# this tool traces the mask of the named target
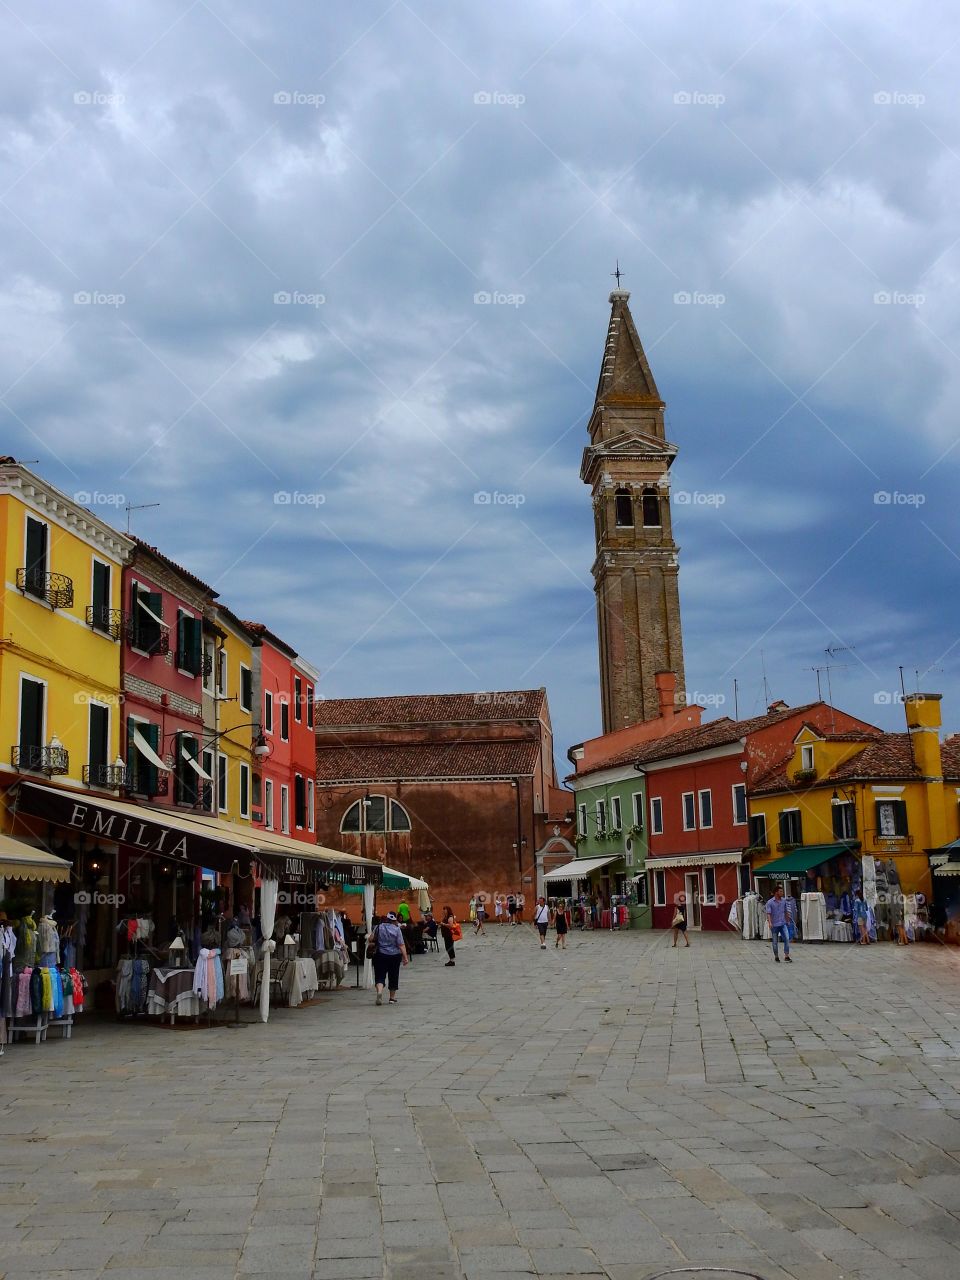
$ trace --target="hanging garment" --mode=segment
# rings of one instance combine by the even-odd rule
[[[31,970],[30,987],[30,991],[31,1013],[37,1015],[43,1014],[43,982],[40,968],[37,966]]]
[[[31,989],[32,969],[27,968],[21,971],[17,980],[18,989],[17,994],[16,1017],[28,1017],[32,1011]]]
[[[59,963],[60,953],[59,933],[55,922],[51,916],[42,916],[39,922],[38,929],[38,947],[40,955],[53,957],[51,963],[55,964]]]
[[[212,1009],[223,999],[224,992],[223,969],[219,949],[201,948],[195,969],[193,990]]]
[[[72,994],[75,1011],[79,1012],[84,1008],[84,985],[82,976],[77,969],[74,967],[70,969],[70,978],[72,989]]]
[[[18,932],[15,962],[18,968],[31,968],[36,964],[38,937],[37,928],[33,917],[28,914],[21,921]]]

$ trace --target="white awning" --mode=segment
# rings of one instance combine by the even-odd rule
[[[960,863],[947,862],[947,863],[937,866],[933,870],[934,876],[960,876]]]
[[[143,736],[139,729],[134,728],[133,737],[134,744],[142,756],[154,767],[164,772],[170,772],[170,768],[154,750]]]
[[[586,879],[592,871],[624,859],[622,852],[614,855],[600,858],[585,859],[578,859],[551,870],[544,875],[544,881]]]
[[[721,852],[692,854],[688,855],[682,854],[668,857],[656,858],[647,858],[645,864],[645,870],[661,870],[686,866],[703,866],[729,864],[740,864],[742,860],[742,852],[738,850]]]
[[[137,593],[137,603],[150,617],[162,627],[169,630],[169,625],[146,604],[143,596]]]
[[[200,778],[206,782],[213,782],[212,777],[203,768],[199,763],[188,751],[185,745],[181,745],[181,755],[183,759],[187,761]]]

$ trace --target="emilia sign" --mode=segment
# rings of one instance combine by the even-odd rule
[[[243,836],[239,843],[218,833],[215,822],[190,828],[165,821],[166,816],[161,810],[127,804],[115,806],[99,803],[85,795],[23,781],[17,791],[15,812],[44,820],[58,826],[158,856],[221,872],[229,872],[235,864],[255,859],[274,876],[291,883],[350,880],[359,883],[380,883],[379,867],[363,864],[345,864],[310,856],[306,848],[302,856],[288,855],[279,850],[257,847],[257,830],[250,828],[248,845]]]

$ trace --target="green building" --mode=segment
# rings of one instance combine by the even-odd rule
[[[573,775],[568,780],[573,791],[576,816],[577,863],[583,863],[583,872],[561,880],[554,871],[545,881],[545,893],[576,898],[581,892],[600,897],[606,907],[615,894],[629,906],[631,927],[651,927],[652,918],[647,899],[646,877],[644,873],[647,845],[645,779],[630,763],[616,765],[580,776]]]

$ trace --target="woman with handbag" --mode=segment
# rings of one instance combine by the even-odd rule
[[[455,942],[462,938],[462,930],[450,906],[445,906],[442,922],[440,927],[448,959],[444,967],[455,967]]]
[[[685,904],[678,903],[672,920],[673,938],[673,947],[676,947],[680,936],[682,935],[686,946],[689,947],[689,941],[687,937],[687,922]]]
[[[408,964],[408,956],[402,933],[395,914],[390,912],[385,920],[377,924],[367,945],[367,956],[372,957],[376,987],[376,1004],[381,1006],[384,986],[388,987],[390,1004],[397,1004],[400,966]]]

